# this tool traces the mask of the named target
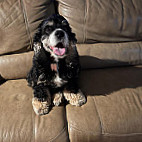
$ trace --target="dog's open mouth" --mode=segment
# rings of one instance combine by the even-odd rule
[[[53,52],[55,54],[59,56],[63,56],[66,52],[66,49],[61,42],[59,43],[55,46],[50,46],[50,48]]]

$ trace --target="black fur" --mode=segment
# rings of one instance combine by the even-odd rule
[[[66,19],[59,15],[53,15],[47,19],[42,22],[39,26],[37,32],[35,33],[34,40],[34,46],[39,43],[40,47],[40,50],[34,54],[33,61],[33,65],[30,71],[27,76],[27,80],[29,85],[33,88],[34,92],[34,97],[36,97],[41,101],[45,101],[47,98],[49,94],[47,94],[47,90],[49,90],[50,94],[53,95],[54,93],[61,92],[65,89],[73,93],[77,93],[79,89],[77,83],[77,81],[80,69],[79,58],[76,48],[75,44],[76,42],[75,34],[73,33],[72,32],[70,27]],[[66,32],[68,36],[69,42],[69,46],[66,53],[66,56],[62,58],[58,58],[58,63],[52,55],[51,57],[51,53],[46,50],[43,46],[42,39],[46,34],[47,38],[54,30],[59,28]],[[54,81],[55,77],[58,72],[59,77],[65,81],[67,82],[58,87]],[[54,64],[52,63],[57,64],[57,71],[51,69],[51,64]],[[53,25],[49,27],[47,23],[53,21]],[[64,21],[66,23],[63,23],[63,19]]]

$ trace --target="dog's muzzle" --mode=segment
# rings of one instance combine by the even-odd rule
[[[55,36],[59,39],[62,40],[60,39],[64,38],[65,35],[63,31],[62,30],[58,30],[55,32]]]
[[[50,48],[53,52],[55,54],[59,56],[63,56],[66,52],[66,49],[61,42],[59,43],[55,46],[50,46]]]
[[[50,40],[50,43],[52,44],[48,47],[50,47],[50,51],[51,49],[52,51],[55,55],[61,56],[65,55],[67,48],[68,39],[66,34],[63,30],[59,29],[58,29],[54,31],[51,36]],[[55,41],[53,42],[51,42],[51,41]]]
[[[59,56],[64,57],[65,53],[66,55],[67,49],[69,46],[69,41],[67,33],[63,30],[59,28],[55,30],[48,36],[47,35],[45,39],[44,37],[42,41],[43,45],[43,46],[45,49],[46,50],[53,53],[52,56],[53,54]]]

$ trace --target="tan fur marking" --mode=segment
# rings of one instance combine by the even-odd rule
[[[53,21],[49,21],[48,24],[49,26],[53,26],[54,22],[53,24]]]
[[[41,47],[40,43],[34,43],[34,47],[33,48],[36,55],[41,49]]]
[[[55,106],[59,106],[62,101],[63,98],[63,94],[61,93],[58,93],[54,94],[54,97],[53,102]]]
[[[33,98],[32,101],[33,108],[36,114],[39,115],[43,115],[49,113],[49,107],[51,103],[49,103],[46,101],[44,102],[38,101],[38,98]]]
[[[70,101],[68,102],[72,105],[78,106],[81,106],[86,103],[86,98],[83,94],[81,90],[78,90],[80,91],[76,94],[67,92],[64,92],[64,96],[67,101]]]

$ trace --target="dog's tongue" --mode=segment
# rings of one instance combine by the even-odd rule
[[[65,48],[52,47],[49,47],[53,50],[54,54],[61,56],[64,55],[66,50],[65,49]]]

